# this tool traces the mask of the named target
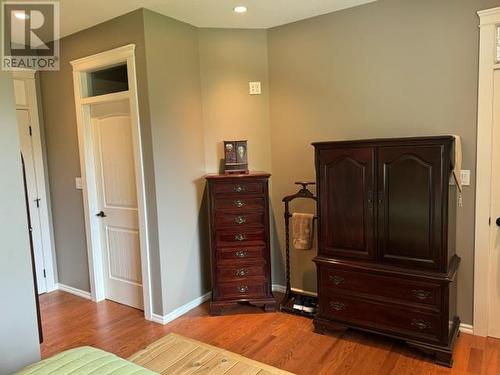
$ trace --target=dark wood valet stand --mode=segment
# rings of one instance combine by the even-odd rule
[[[316,331],[322,333],[328,330],[350,327],[405,340],[409,345],[434,355],[437,363],[451,367],[453,347],[459,332],[460,320],[456,314],[456,274],[461,259],[455,254],[456,187],[448,187],[452,169],[451,155],[454,138],[450,136],[315,143],[318,205],[318,256],[314,259],[317,265],[319,305],[314,323]]]
[[[276,311],[276,302],[272,293],[270,253],[268,180],[271,174],[263,172],[254,172],[243,175],[207,175],[208,190],[212,279],[212,299],[210,305],[210,313],[214,316],[222,313],[223,308],[244,302],[261,307],[266,311]]]

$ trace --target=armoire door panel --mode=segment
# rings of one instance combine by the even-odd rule
[[[320,241],[324,242],[320,248],[325,253],[339,256],[371,259],[375,257],[374,234],[374,215],[373,204],[374,174],[373,170],[374,164],[374,149],[350,149],[321,150],[320,181],[319,191],[321,216],[320,227]]]
[[[383,261],[427,268],[434,268],[438,267],[441,243],[441,231],[442,175],[441,165],[442,147],[438,146],[408,147],[381,147],[378,152],[378,183],[379,187],[378,206],[379,225],[378,226],[379,254]]]

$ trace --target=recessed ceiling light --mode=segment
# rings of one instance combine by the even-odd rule
[[[17,19],[24,20],[28,19],[29,17],[27,13],[23,11],[16,11],[15,10],[14,15]]]
[[[234,8],[234,12],[239,13],[243,13],[247,12],[247,7],[245,6],[237,6]]]

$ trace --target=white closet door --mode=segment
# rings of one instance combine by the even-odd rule
[[[492,179],[491,202],[491,226],[490,265],[490,272],[489,289],[490,293],[489,304],[488,335],[493,337],[500,338],[500,225],[497,224],[497,219],[500,219],[500,71],[496,70],[494,74],[494,118],[492,144]]]
[[[16,112],[21,151],[25,165],[26,179],[28,194],[28,199],[31,222],[33,245],[38,292],[41,294],[46,292],[46,283],[44,273],[45,266],[44,265],[43,246],[42,239],[37,186],[34,155],[33,152],[32,138],[30,135],[30,118],[28,110],[17,109]]]
[[[134,165],[131,121],[128,115],[110,113],[106,117],[93,119],[93,139],[99,200],[101,229],[101,244],[103,251],[105,290],[106,298],[136,308],[143,309],[143,299],[139,231],[137,194],[136,189],[136,179]]]

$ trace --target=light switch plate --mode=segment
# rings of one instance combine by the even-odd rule
[[[461,170],[461,178],[462,186],[470,186],[470,170]],[[453,175],[451,175],[450,178],[449,184],[451,185],[455,185],[455,180]]]
[[[81,190],[83,189],[82,180],[82,178],[80,177],[75,177],[75,185],[76,189]]]
[[[461,170],[461,181],[463,186],[470,186],[470,170]]]
[[[250,95],[259,95],[262,93],[261,90],[261,82],[249,82],[249,91]]]

